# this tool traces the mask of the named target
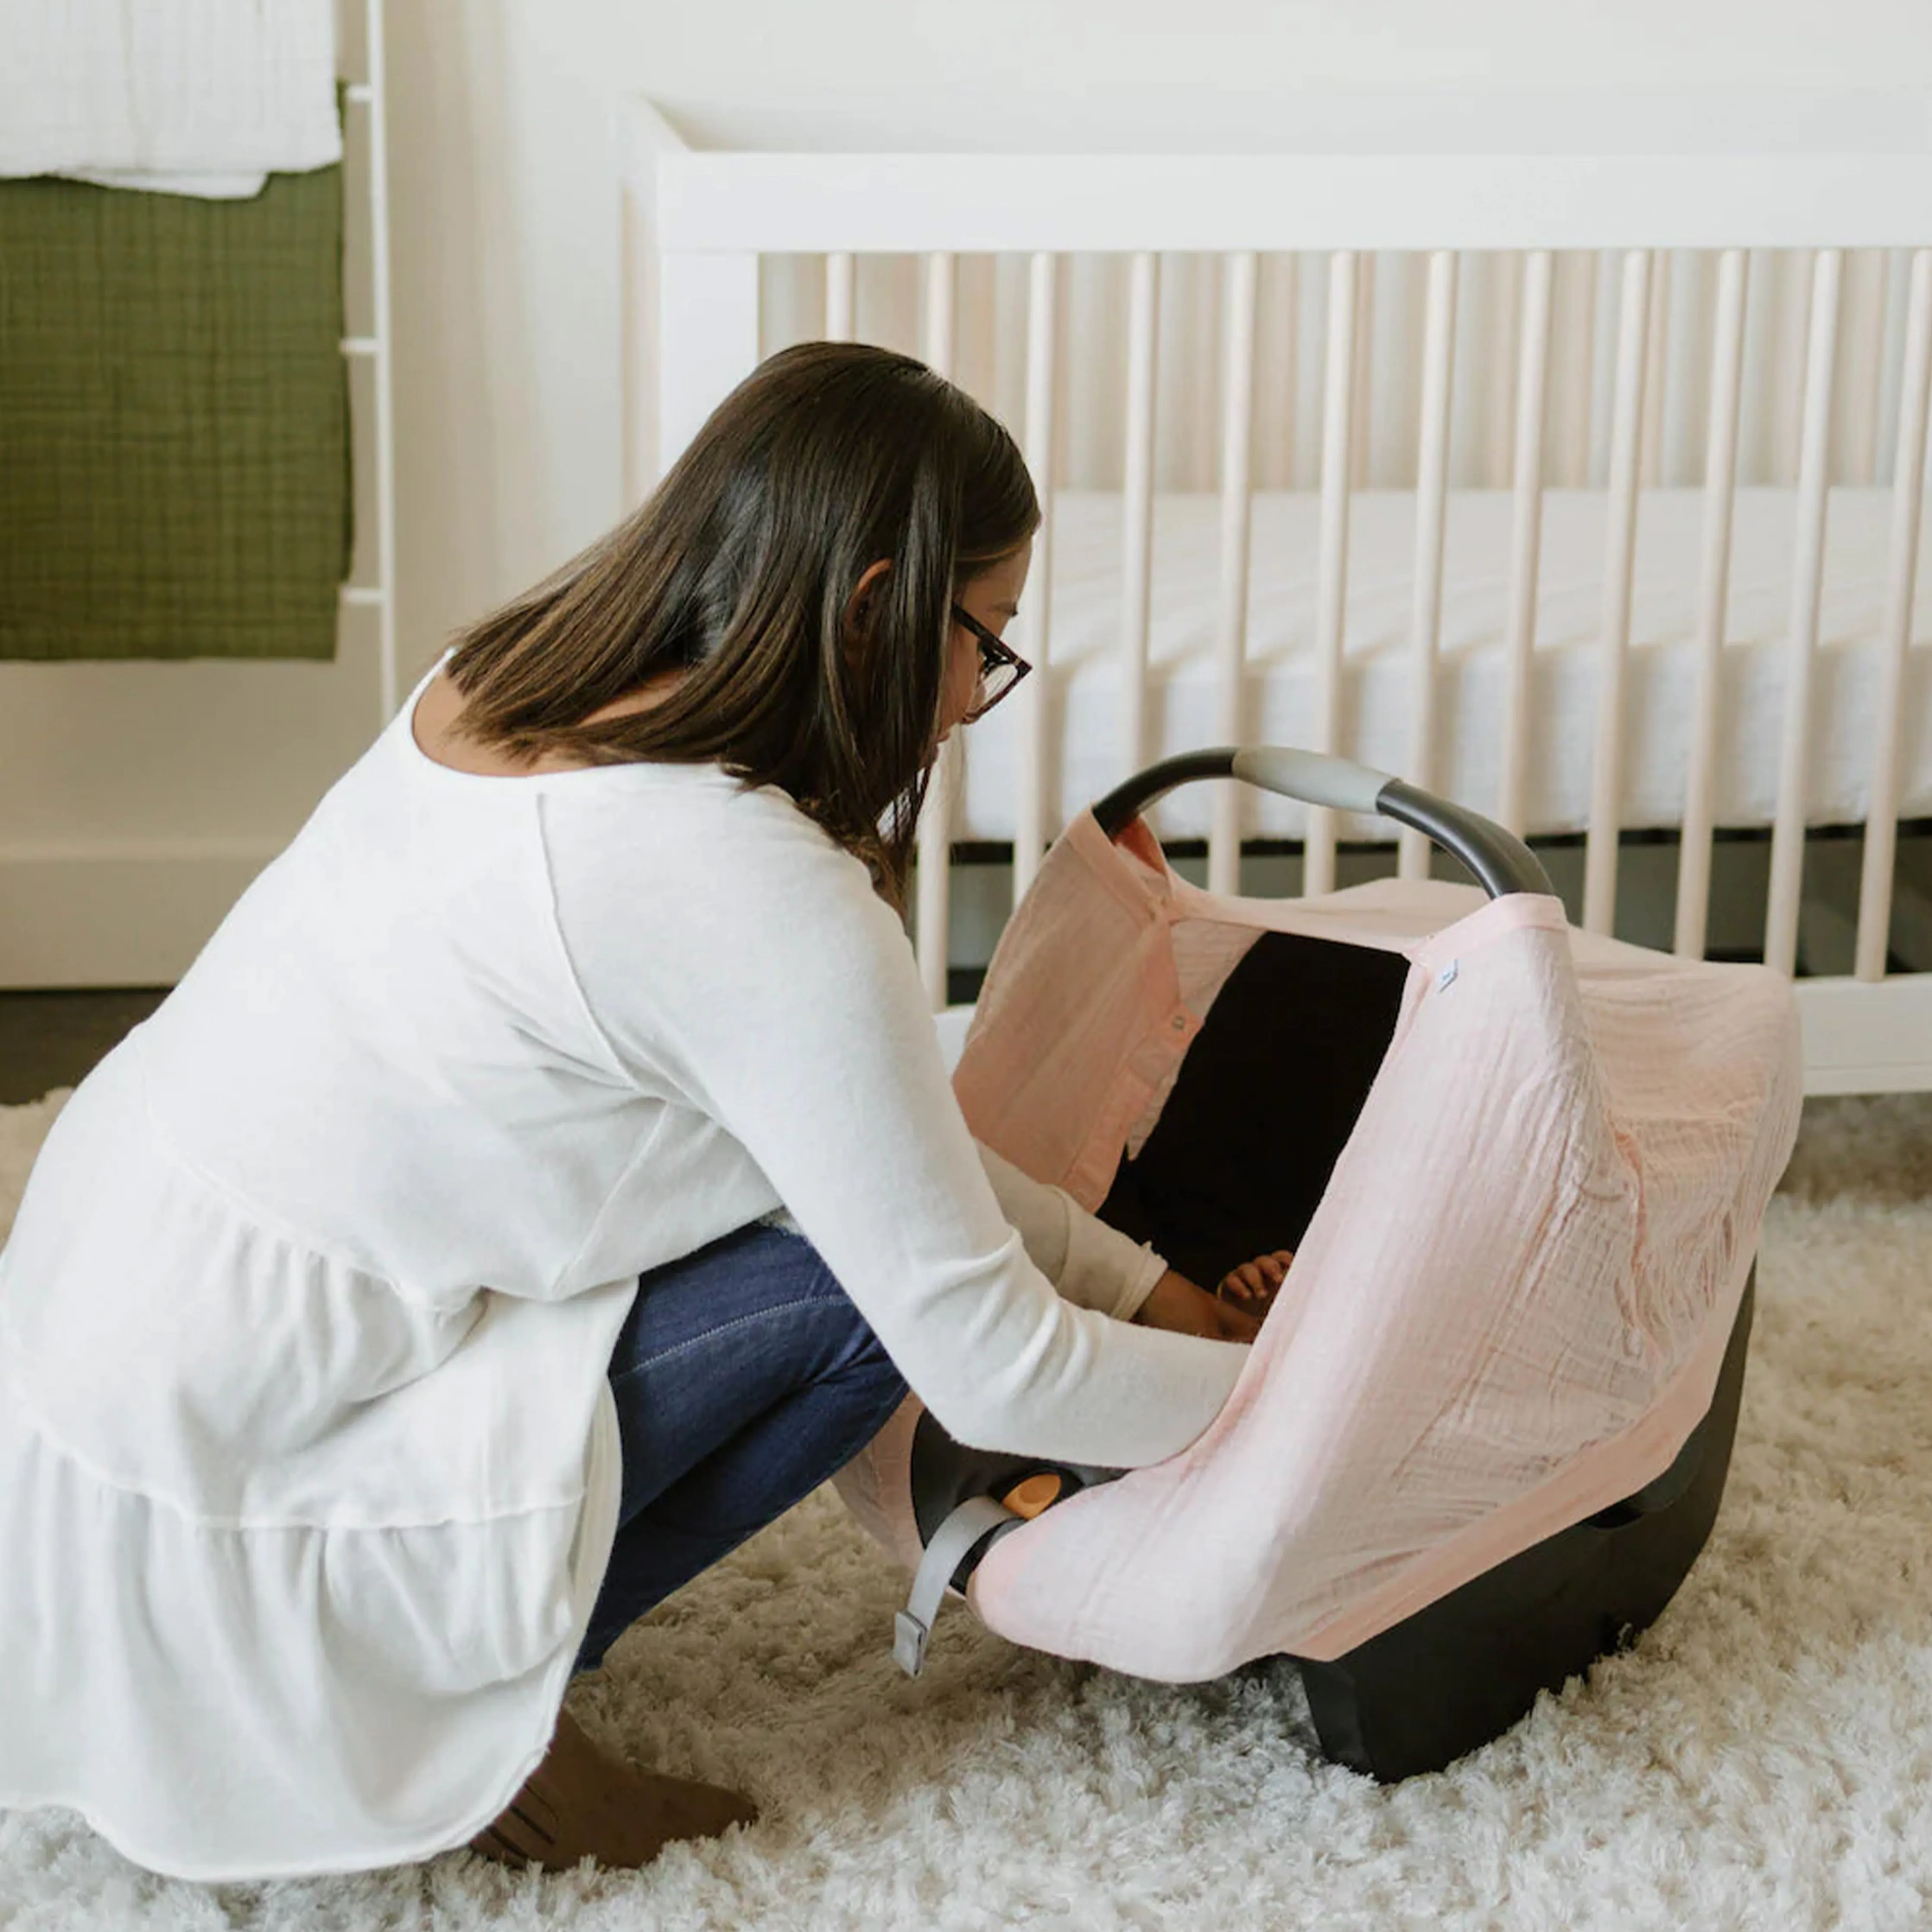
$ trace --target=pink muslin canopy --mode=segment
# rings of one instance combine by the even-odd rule
[[[1111,842],[1089,811],[1058,842],[999,944],[954,1079],[965,1118],[981,1142],[1093,1210],[1147,1136],[1220,990],[1250,945],[1270,930],[1398,953],[1410,962],[1392,1042],[1236,1388],[1212,1425],[1179,1456],[1075,1494],[993,1544],[969,1581],[966,1598],[984,1624],[1017,1643],[1162,1681],[1201,1681],[1270,1654],[1335,1658],[1505,1558],[1631,1493],[1666,1469],[1709,1403],[1768,1199],[1796,1137],[1802,1088],[1798,1018],[1789,982],[1766,968],[1689,962],[1571,928],[1558,900],[1431,882],[1388,881],[1298,901],[1211,896],[1177,876],[1139,820]],[[900,1562],[919,1562],[907,1468],[919,1402],[913,1397],[836,1483],[853,1513]],[[1270,1079],[1266,1106],[1297,1106],[1293,1067]]]

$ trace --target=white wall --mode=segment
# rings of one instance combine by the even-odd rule
[[[1492,113],[1455,105],[1473,89],[1499,91],[1527,131],[1616,133],[1632,112],[1652,130],[1672,122],[1672,90],[1767,90],[1766,128],[1803,134],[1810,89],[1871,89],[1874,122],[1924,112],[1898,90],[1932,85],[1932,9],[1922,0],[388,0],[398,493],[399,655],[406,688],[458,625],[558,562],[621,513],[613,104],[648,94],[699,144],[871,148],[1256,148],[1427,126],[1439,139],[1480,138]],[[356,618],[335,664],[0,664],[0,985],[157,984],[178,974],[252,872],[280,848],[380,724],[372,626]],[[360,71],[352,32],[344,64]]]

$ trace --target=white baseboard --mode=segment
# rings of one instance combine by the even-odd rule
[[[239,838],[86,847],[0,848],[0,990],[171,986],[182,976],[240,894],[286,841]]]

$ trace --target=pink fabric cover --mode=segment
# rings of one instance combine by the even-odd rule
[[[1570,929],[1556,899],[1520,895],[1490,903],[1474,887],[1393,881],[1295,902],[1212,897],[1176,876],[1138,822],[1111,844],[1088,812],[1058,842],[998,948],[955,1079],[974,1134],[1024,1170],[1097,1208],[1132,1133],[1138,1144],[1244,944],[1269,928],[1398,951],[1412,962],[1393,1043],[1243,1375],[1216,1421],[1180,1456],[1073,1496],[999,1541],[974,1572],[966,1597],[985,1624],[1017,1643],[1159,1680],[1198,1682],[1271,1653],[1334,1658],[1504,1559],[1632,1492],[1665,1470],[1708,1404],[1769,1196],[1795,1140],[1802,1094],[1798,1022],[1789,982],[1763,968],[1693,963]],[[853,1512],[903,1564],[918,1560],[907,1472],[915,1397],[837,1482]],[[1274,1104],[1294,1106],[1294,1069],[1282,1068]]]

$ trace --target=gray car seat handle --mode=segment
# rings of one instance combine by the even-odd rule
[[[1423,832],[1463,863],[1493,898],[1516,892],[1553,896],[1553,889],[1539,860],[1520,838],[1479,814],[1389,775],[1337,757],[1285,747],[1210,748],[1170,758],[1147,768],[1110,793],[1094,807],[1096,819],[1111,839],[1164,794],[1184,784],[1206,778],[1234,777],[1270,791],[1330,808],[1386,818]]]

